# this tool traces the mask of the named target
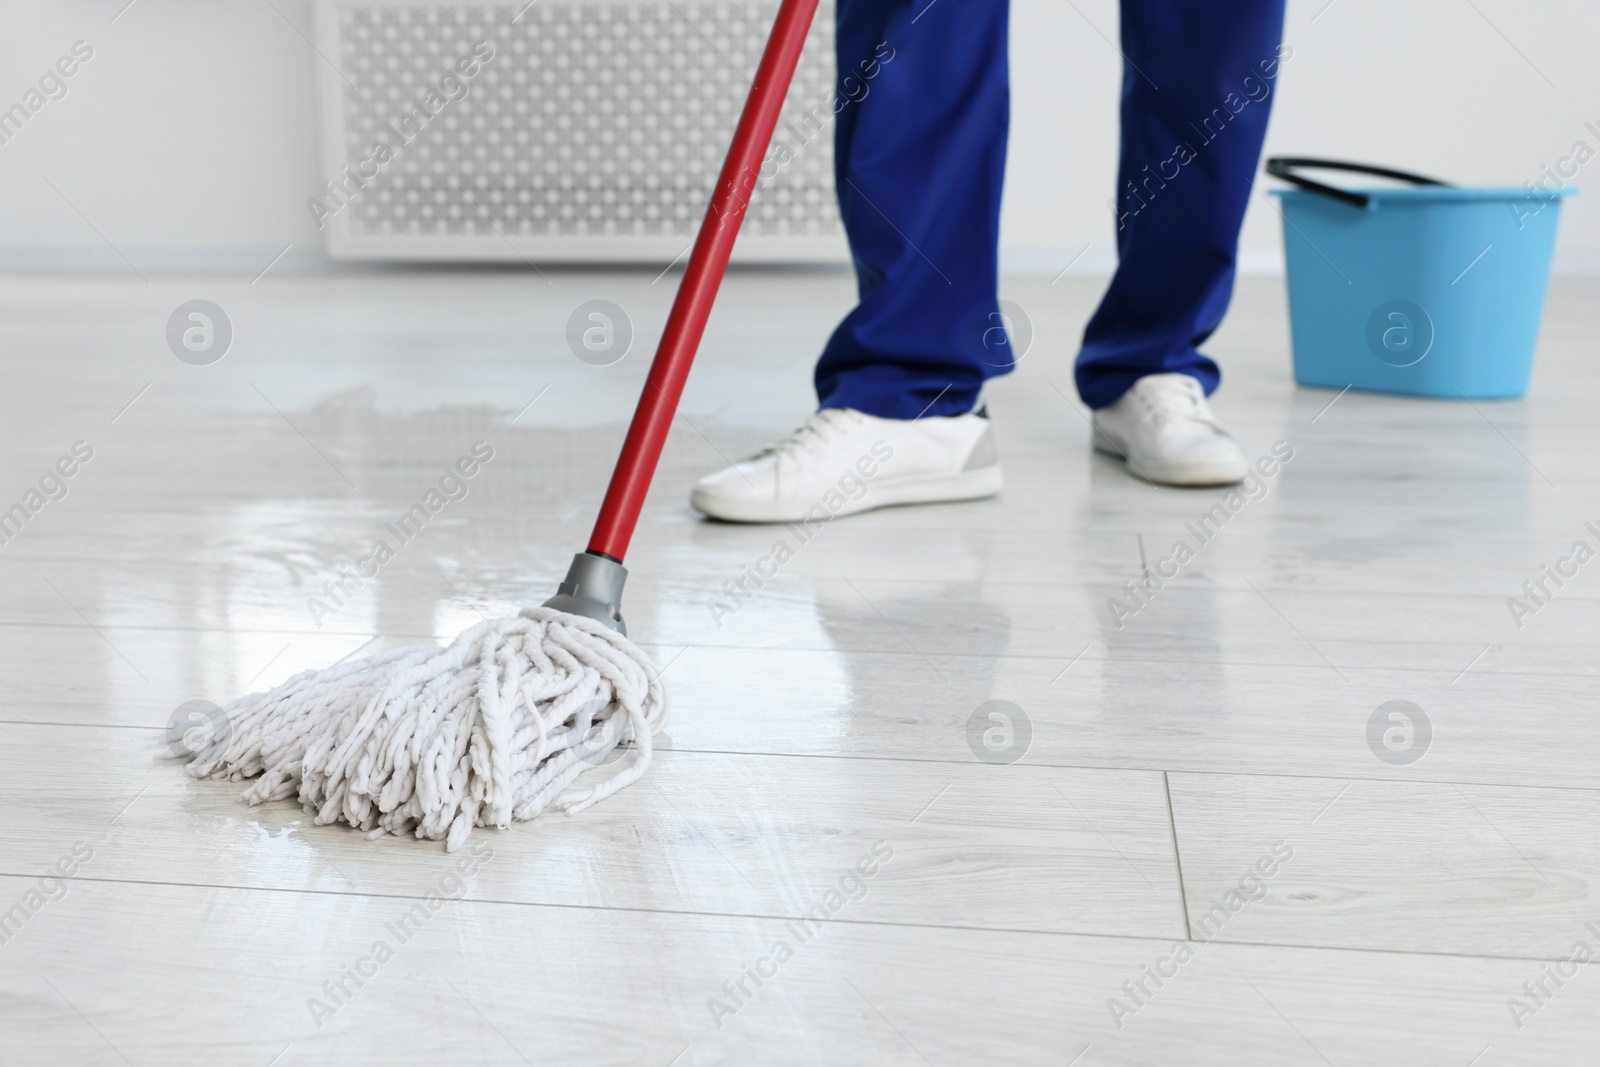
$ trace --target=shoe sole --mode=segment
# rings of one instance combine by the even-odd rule
[[[944,477],[907,479],[868,483],[868,493],[858,500],[848,500],[839,511],[825,513],[832,519],[887,507],[954,502],[986,498],[998,494],[1004,486],[1001,468],[995,465]],[[696,487],[691,493],[690,504],[707,516],[724,521],[746,523],[782,523],[817,517],[813,511],[824,505],[813,500],[797,511],[795,503],[784,501],[752,501],[720,498]]]
[[[1119,443],[1100,427],[1094,427],[1093,451],[1125,461],[1130,472],[1153,484],[1183,487],[1210,487],[1238,484],[1249,470],[1247,464],[1222,462],[1210,463],[1163,464],[1155,461],[1135,463],[1129,459]]]

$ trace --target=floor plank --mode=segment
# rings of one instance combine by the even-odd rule
[[[1599,1034],[1600,994],[1588,966],[1517,1029],[1505,1002],[1538,969],[1522,961],[1203,944],[1158,989],[1144,971],[1175,957],[1172,941],[899,928],[841,918],[802,933],[776,920],[444,901],[424,920],[415,900],[73,881],[65,898],[47,905],[0,955],[0,1057],[8,1062],[165,1063],[361,1061],[394,1064],[547,1062],[825,1065],[999,1062],[1022,1065],[1103,1064],[1375,1065],[1570,1064],[1584,1061]],[[324,987],[359,965],[369,976],[337,1001]],[[1143,978],[1150,993],[1136,1006],[1123,987]],[[0,892],[14,898],[27,883],[0,877]],[[743,975],[759,966],[772,975],[759,987]],[[743,979],[748,996],[736,999],[723,986]],[[105,935],[111,915],[125,924],[115,939]],[[473,877],[485,877],[501,860],[496,852]]]
[[[1591,835],[1577,831],[1600,818],[1600,791],[1398,782],[1337,781],[1174,774],[1169,777],[1192,926],[1208,914],[1224,940],[1483,955],[1528,956],[1554,961],[1567,959],[1578,941],[1600,946],[1600,852]],[[1269,877],[1249,879],[1250,904],[1236,911],[1217,907],[1278,846],[1293,855]]]
[[[893,855],[874,884],[895,886],[854,906],[853,918],[894,923],[1169,937],[1183,934],[1182,910],[1164,784],[1159,772],[1084,771],[1015,766],[697,754],[661,752],[646,782],[575,818],[552,814],[504,832],[474,831],[492,840],[500,861],[476,881],[474,895],[498,901],[801,918],[835,883],[876,847]],[[83,840],[96,852],[91,872],[98,878],[326,892],[419,893],[451,863],[439,843],[390,838],[371,843],[342,826],[314,826],[292,801],[252,809],[239,800],[240,784],[190,779],[162,757],[158,738],[130,731],[91,731],[68,727],[0,726],[0,801],[18,818],[0,872],[45,874],[66,845]]]

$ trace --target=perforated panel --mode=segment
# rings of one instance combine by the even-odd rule
[[[673,259],[693,239],[777,9],[773,0],[539,0],[531,5],[395,4],[326,0],[318,7],[319,41],[329,62],[322,78],[326,184],[308,207],[323,225],[331,253],[349,258],[566,259]],[[832,178],[834,76],[832,3],[820,7],[775,137],[788,151],[770,160],[748,210],[736,255],[746,259],[842,259],[844,249]]]

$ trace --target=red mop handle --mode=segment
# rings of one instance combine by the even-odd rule
[[[681,282],[587,549],[621,562],[631,540],[693,360],[712,307],[819,0],[783,0]]]

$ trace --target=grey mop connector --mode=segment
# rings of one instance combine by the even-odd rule
[[[565,579],[558,587],[558,593],[544,603],[545,607],[597,620],[626,636],[627,631],[620,609],[620,602],[628,571],[622,564],[608,557],[586,551],[575,555]]]

